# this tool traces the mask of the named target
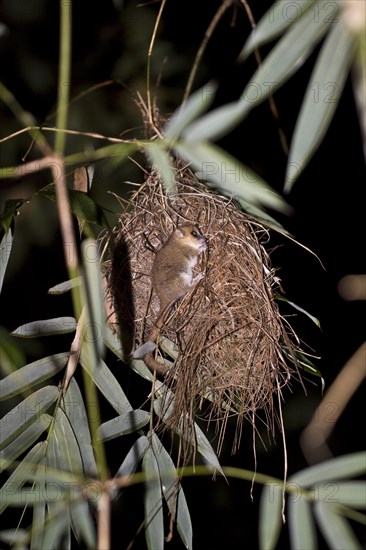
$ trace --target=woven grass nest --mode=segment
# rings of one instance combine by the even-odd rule
[[[200,258],[197,271],[204,271],[204,278],[193,291],[175,304],[160,334],[156,357],[161,362],[167,357],[162,348],[166,337],[175,344],[177,355],[164,381],[175,394],[173,412],[169,421],[177,427],[183,418],[193,419],[195,413],[208,420],[217,420],[220,450],[229,416],[236,416],[238,421],[234,448],[238,445],[243,419],[248,418],[254,425],[258,410],[263,410],[269,427],[273,427],[274,411],[281,389],[290,382],[291,371],[284,358],[284,346],[288,350],[291,345],[274,297],[274,290],[279,284],[263,244],[268,240],[268,230],[240,210],[233,200],[210,191],[195,178],[190,169],[176,162],[177,194],[168,198],[157,173],[151,172],[129,201],[120,201],[125,206],[115,229],[114,258],[109,269],[109,282],[117,318],[131,351],[145,341],[159,310],[158,298],[151,294],[150,273],[155,252],[170,236],[175,227],[188,223],[197,224],[208,240],[208,249]]]

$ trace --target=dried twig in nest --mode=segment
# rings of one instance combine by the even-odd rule
[[[151,295],[150,272],[154,256],[154,249],[158,249],[171,234],[175,226],[185,223],[196,223],[208,240],[208,250],[203,256],[197,269],[205,272],[205,277],[192,293],[176,304],[160,335],[174,342],[179,354],[164,381],[174,393],[174,402],[170,404],[169,423],[171,427],[187,433],[198,410],[205,418],[218,420],[219,450],[224,437],[227,419],[231,415],[236,415],[238,430],[234,447],[237,447],[243,419],[247,417],[253,424],[258,409],[264,409],[269,427],[273,429],[274,399],[290,379],[291,372],[283,357],[282,348],[291,346],[274,299],[276,278],[262,243],[268,239],[268,232],[264,227],[244,214],[230,199],[209,191],[194,176],[190,171],[178,162],[176,168],[178,195],[167,197],[157,176],[152,173],[127,204],[116,230],[115,260],[110,280],[119,323],[130,328],[130,349],[144,342],[159,310],[157,298]],[[162,350],[158,348],[157,360],[164,361]],[[203,412],[203,405],[210,401],[210,406]],[[127,273],[128,278],[120,276]]]

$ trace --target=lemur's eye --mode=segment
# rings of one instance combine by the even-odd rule
[[[197,232],[198,231],[193,230],[191,234],[192,234],[193,237],[197,238],[199,236]]]

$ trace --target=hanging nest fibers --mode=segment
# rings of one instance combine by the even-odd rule
[[[243,419],[248,419],[254,426],[258,410],[263,410],[269,428],[273,429],[275,405],[283,387],[290,382],[291,371],[284,358],[284,350],[292,348],[274,297],[274,290],[279,284],[263,244],[268,240],[268,231],[260,224],[243,213],[232,200],[208,190],[179,160],[175,162],[177,194],[168,198],[157,174],[152,171],[129,201],[120,200],[124,210],[114,231],[114,257],[112,262],[106,264],[107,276],[117,318],[130,351],[145,342],[159,311],[158,299],[151,291],[150,273],[155,251],[160,248],[178,225],[197,224],[208,240],[207,250],[200,258],[196,271],[204,272],[204,278],[195,289],[174,305],[159,337],[155,358],[160,362],[166,360],[166,338],[174,343],[177,353],[164,382],[174,393],[174,400],[169,418],[170,427],[182,430],[182,419],[192,422],[197,413],[208,420],[217,419],[220,452],[229,416],[237,416],[237,426],[234,449],[238,447]]]

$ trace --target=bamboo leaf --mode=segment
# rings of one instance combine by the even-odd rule
[[[280,301],[286,302],[287,303],[295,309],[299,311],[309,317],[318,328],[321,328],[319,319],[312,315],[307,311],[293,302],[289,300],[284,296],[277,293],[276,292],[275,298]]]
[[[263,487],[260,501],[259,522],[259,546],[261,550],[271,550],[276,548],[282,525],[282,514],[283,494],[282,489],[279,485],[273,484],[268,484]]]
[[[74,278],[58,284],[48,290],[48,294],[57,295],[62,294],[71,290],[71,289],[81,285],[82,283],[82,277],[76,277]]]
[[[48,409],[57,399],[59,392],[57,387],[53,386],[47,386],[38,390],[17,405],[2,418],[0,422],[0,449],[3,448],[16,438],[20,434],[30,425],[39,419],[40,415]]]
[[[82,349],[80,360],[81,365],[89,374],[98,388],[107,400],[117,412],[120,415],[132,410],[132,407],[118,382],[106,364],[101,360],[98,368],[93,369],[88,359]]]
[[[105,441],[124,435],[135,432],[150,422],[150,414],[143,410],[133,410],[110,420],[102,424],[98,430],[98,434],[101,439]]]
[[[64,412],[67,417],[77,441],[82,459],[84,472],[91,476],[96,476],[98,471],[91,440],[91,437],[87,415],[83,399],[78,385],[74,378],[72,378],[69,386],[63,401]]]
[[[120,339],[117,334],[113,332],[109,324],[107,322],[105,329],[105,344],[121,361],[125,361],[125,353],[123,349],[123,346]]]
[[[88,309],[88,317],[90,326],[84,326],[88,333],[83,336],[93,339],[93,344],[96,345],[99,355],[103,356],[104,350],[104,331],[106,322],[105,318],[104,299],[100,269],[100,263],[98,245],[97,241],[91,239],[87,239],[82,242],[82,251],[84,271],[85,275],[84,280],[84,290],[86,302]]]
[[[163,494],[169,508],[172,517],[176,523],[177,529],[186,548],[192,549],[193,531],[189,510],[185,496],[173,462],[170,456],[154,432],[152,436],[152,445],[159,468],[161,479]]]
[[[43,414],[38,418],[17,437],[3,449],[0,452],[0,472],[11,464],[19,456],[38,440],[40,436],[49,426],[52,420],[51,416],[47,414]]]
[[[51,466],[64,472],[71,472],[75,474],[83,474],[83,466],[79,446],[74,432],[67,417],[62,409],[58,408],[56,413],[54,426],[49,441],[50,448],[53,444],[53,455],[47,451],[47,460]]]
[[[317,483],[315,489],[316,500],[323,503],[330,504],[340,504],[358,509],[366,509],[366,482],[362,480],[356,480],[345,482],[337,481],[336,483],[330,482]]]
[[[207,438],[202,431],[198,424],[194,423],[195,436],[192,441],[192,445],[196,442],[198,452],[199,452],[207,464],[208,464],[218,471],[225,477],[222,469],[216,454]]]
[[[9,375],[0,381],[0,399],[8,399],[26,390],[34,385],[36,385],[53,376],[59,372],[66,365],[70,352],[65,352],[43,358],[27,365]]]
[[[330,480],[330,481],[364,474],[366,470],[366,453],[362,451],[338,457],[321,463],[302,470],[289,478],[289,482],[295,482],[302,486],[308,486],[320,482]]]
[[[289,192],[297,179],[319,146],[328,128],[340,99],[351,64],[356,42],[354,37],[341,19],[334,27],[327,38],[318,57],[314,70],[310,78],[305,95],[297,121],[290,149],[285,182],[285,191]]]
[[[164,550],[164,531],[163,512],[161,488],[158,464],[154,455],[153,451],[150,446],[144,455],[142,464],[143,470],[146,475],[144,500],[145,510],[145,533],[148,550]]]
[[[132,446],[130,450],[127,454],[123,462],[117,472],[115,477],[126,477],[130,476],[135,472],[140,461],[143,457],[149,447],[149,439],[145,436],[141,436]]]
[[[295,3],[287,0],[277,0],[271,7],[262,17],[249,37],[244,46],[239,56],[239,60],[243,61],[257,48],[269,42],[281,34],[291,25],[300,18],[309,7],[314,4],[314,0],[299,0]]]
[[[194,93],[189,97],[187,101],[182,104],[168,121],[165,126],[163,132],[165,138],[174,139],[178,138],[184,129],[202,113],[210,107],[216,93],[217,85],[212,82],[210,82]]]
[[[42,545],[44,530],[45,526],[46,512],[46,502],[38,502],[33,508],[33,513],[31,533],[31,539],[30,550],[38,550]],[[35,488],[36,492],[40,495],[45,495],[45,490],[46,486],[45,482],[46,472],[46,460],[44,457],[37,468],[37,473],[41,475],[43,474],[44,478],[39,480],[35,482]]]
[[[12,473],[0,490],[0,514],[5,510],[10,503],[11,500],[29,479],[29,475],[37,469],[37,466],[44,456],[45,448],[44,442],[40,442],[31,449],[18,466]]]
[[[95,527],[87,501],[79,500],[81,501],[71,504],[70,509],[72,524],[72,528],[79,545],[84,541],[86,544],[87,548],[92,549],[96,548],[96,534]]]
[[[9,227],[5,233],[1,241],[0,246],[0,294],[1,292],[3,283],[7,266],[11,251],[12,247],[13,238],[11,229]]]
[[[193,144],[183,143],[176,147],[179,154],[192,164],[193,168],[199,171],[196,174],[198,178],[206,181],[225,194],[236,199],[242,199],[256,205],[260,204],[280,211],[284,211],[288,210],[288,206],[281,196],[272,190],[265,181],[246,166],[242,164],[236,159],[215,145],[207,143],[197,143]]]
[[[300,497],[298,500],[292,501],[289,495],[288,502],[288,521],[291,546],[292,549],[303,548],[309,550],[316,550],[317,546],[317,541],[316,530],[313,519],[309,502]]]
[[[157,172],[164,186],[167,195],[173,195],[177,193],[176,183],[174,169],[168,152],[158,143],[154,144],[151,144],[145,147],[145,150],[150,159],[153,166]]]
[[[346,549],[361,550],[362,547],[356,538],[347,520],[342,516],[333,511],[330,505],[319,502],[315,504],[314,510],[318,524],[323,536],[332,550],[342,550]]]
[[[40,550],[49,550],[52,548],[65,548],[64,544],[61,545],[61,541],[66,534],[67,537],[67,532],[69,529],[70,524],[70,520],[69,515],[65,509],[60,506],[54,506],[50,515],[49,513],[48,521],[45,528],[43,542],[42,546]]]
[[[20,326],[10,334],[14,336],[22,338],[31,338],[43,336],[48,336],[71,333],[75,331],[76,325],[76,320],[72,317],[60,317],[51,319],[34,321]]]
[[[273,49],[253,75],[237,102],[225,105],[207,114],[191,124],[184,133],[184,137],[188,142],[198,141],[215,140],[225,135],[243,120],[253,108],[267,99],[276,89],[290,78],[303,64],[326,32],[331,22],[328,11],[324,9],[323,3],[319,3],[318,17],[314,18],[313,10],[307,10],[301,18],[292,25],[290,29]]]

